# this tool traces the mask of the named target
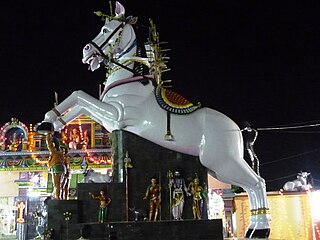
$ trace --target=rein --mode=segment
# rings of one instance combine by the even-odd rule
[[[110,40],[116,33],[117,32],[122,28],[124,24],[122,22],[110,35],[101,45],[102,46],[98,46],[95,42],[91,41],[90,43],[95,47],[104,58],[108,59],[108,58],[104,53],[102,49]]]

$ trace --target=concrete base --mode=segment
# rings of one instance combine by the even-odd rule
[[[176,240],[223,240],[222,220],[218,219],[214,220],[194,220],[172,221],[167,221],[145,222],[141,221],[135,222],[112,222],[103,224],[89,223],[92,229],[90,240],[104,239],[107,240],[135,240],[139,239],[148,240],[161,240],[165,239]],[[66,225],[62,227],[60,233],[56,234],[55,239],[67,240],[68,239],[76,239],[80,237],[80,229],[86,224],[69,224],[67,233]]]
[[[204,201],[202,220],[193,220],[192,207],[192,197],[186,197],[183,213],[183,221],[171,221],[172,217],[170,205],[170,192],[167,175],[168,171],[179,170],[185,179],[187,186],[194,178],[196,173],[199,178],[201,187],[207,187],[207,169],[200,162],[198,158],[169,150],[150,142],[135,135],[124,131],[114,131],[112,137],[114,178],[112,183],[82,183],[77,185],[77,200],[53,200],[48,202],[48,229],[53,229],[55,234],[54,240],[76,239],[80,237],[80,229],[86,224],[92,225],[92,235],[89,239],[122,239],[129,240],[133,239],[154,240],[161,239],[182,240],[207,239],[214,240],[223,239],[223,233],[222,220],[207,220],[207,202]],[[150,183],[151,177],[156,177],[162,189],[162,197],[159,215],[160,221],[155,222],[143,221],[135,221],[135,215],[128,209],[136,208],[146,212],[148,211],[147,201],[143,199],[147,187]],[[108,207],[107,222],[102,224],[97,223],[97,214],[99,210],[99,201],[93,200],[88,193],[98,194],[101,189],[113,200]],[[127,151],[132,161],[133,168],[127,169],[129,174],[125,175],[124,162]],[[64,212],[70,212],[72,216],[68,222],[64,217]]]

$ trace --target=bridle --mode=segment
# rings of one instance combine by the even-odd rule
[[[104,53],[102,49],[105,45],[109,43],[110,39],[121,29],[123,29],[124,24],[123,22],[119,24],[108,37],[100,46],[94,42],[92,41],[90,42],[99,52],[102,56],[103,57],[106,59],[108,59],[108,58]]]
[[[113,31],[108,37],[100,46],[93,41],[90,42],[99,52],[101,56],[105,59],[102,63],[106,66],[107,66],[107,61],[108,61],[122,68],[135,74],[137,73],[132,69],[129,68],[123,64],[119,63],[119,62],[114,60],[112,57],[108,57],[103,51],[103,47],[105,47],[105,45],[109,43],[110,39],[119,31],[122,30],[125,24],[124,22],[121,22]],[[137,42],[135,39],[134,41],[130,46],[129,48],[128,48],[117,57],[118,58],[119,58],[128,52],[134,47],[136,46]],[[121,36],[121,35],[122,34],[118,35]]]

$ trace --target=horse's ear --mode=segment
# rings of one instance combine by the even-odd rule
[[[121,17],[125,15],[125,9],[122,4],[117,1],[116,0],[115,12],[115,16],[117,17]]]

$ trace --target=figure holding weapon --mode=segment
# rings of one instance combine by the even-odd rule
[[[179,171],[175,171],[173,175],[171,171],[168,172],[170,195],[170,205],[172,213],[174,220],[182,220],[182,215],[184,206],[185,198],[185,192],[188,196],[192,194],[189,193],[184,180]]]
[[[202,219],[203,206],[204,198],[206,197],[204,191],[205,193],[205,189],[201,186],[199,184],[199,179],[196,174],[196,176],[192,182],[191,181],[188,187],[188,192],[191,193],[191,194],[193,198],[192,210],[193,214],[193,219]]]

